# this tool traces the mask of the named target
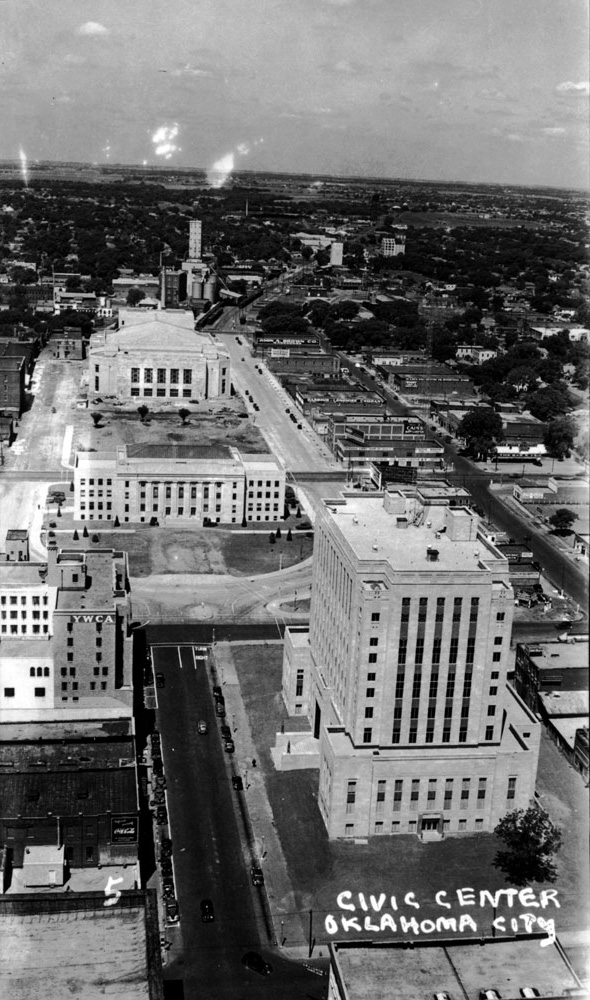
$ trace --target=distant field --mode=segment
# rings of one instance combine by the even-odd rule
[[[513,219],[481,218],[459,213],[441,212],[404,212],[396,216],[395,223],[413,226],[433,227],[448,226],[455,228],[461,226],[470,226],[482,228],[501,228],[508,229],[520,227],[531,229],[539,229],[538,222],[526,220]]]

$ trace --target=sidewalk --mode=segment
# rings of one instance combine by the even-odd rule
[[[308,957],[309,953],[306,931],[299,916],[296,898],[287,873],[287,865],[275,827],[272,811],[267,797],[262,767],[252,765],[256,758],[256,751],[242,697],[229,643],[217,643],[214,648],[214,659],[218,680],[222,687],[226,703],[227,719],[235,734],[236,753],[234,759],[236,770],[244,780],[244,799],[251,826],[253,842],[247,845],[252,853],[252,860],[257,859],[263,869],[265,880],[265,890],[273,926],[273,943],[286,949],[292,957]],[[247,833],[242,832],[243,839],[247,841]]]

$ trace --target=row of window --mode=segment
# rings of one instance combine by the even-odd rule
[[[49,633],[49,625],[45,624],[41,625],[37,624],[30,626],[26,624],[21,624],[19,633],[19,626],[15,624],[7,625],[3,623],[0,626],[0,634],[5,635],[24,635],[31,634],[36,635]]]
[[[410,833],[417,833],[418,827],[418,821],[413,819],[403,823],[398,820],[393,820],[388,826],[383,820],[375,820],[373,830],[374,835]],[[467,818],[459,818],[456,822],[456,828],[458,832],[467,831],[469,828],[476,831],[483,830],[484,818],[474,818],[469,826]],[[354,823],[349,822],[345,824],[345,837],[352,838],[356,836]],[[451,830],[452,826],[450,819],[443,819],[443,830],[446,832]]]
[[[20,613],[16,610],[11,610],[10,612],[4,611],[0,611],[0,619],[5,621],[8,617],[11,620],[15,620],[19,618],[27,620],[29,612],[26,610],[21,610]],[[48,611],[32,611],[31,616],[32,620],[41,620],[39,619],[47,620],[49,616]]]
[[[448,778],[412,779],[394,779],[392,804],[394,812],[401,811],[405,788],[406,794],[406,802],[411,810],[417,809],[421,798],[423,807],[433,808],[442,794],[442,805],[444,809],[452,809],[454,790],[460,789],[459,805],[463,809],[468,807],[472,790],[476,793],[476,803],[478,808],[483,808],[486,799],[487,777],[479,777],[476,784],[469,776],[461,779]],[[357,779],[347,781],[346,813],[354,812],[357,802]],[[377,781],[376,802],[376,811],[383,811],[387,793],[387,781],[384,779]],[[514,799],[516,792],[516,776],[510,776],[507,783],[506,796],[507,800]],[[409,789],[409,799],[407,794]]]
[[[156,389],[155,396],[161,398],[179,398],[180,394],[180,390],[176,387],[163,387]],[[132,386],[130,392],[131,397],[138,397],[141,395],[148,398],[154,396],[153,388],[149,387],[144,387],[142,391],[137,386]],[[191,398],[193,394],[193,390],[189,387],[182,390],[182,398]]]
[[[34,606],[39,606],[42,602],[43,606],[48,604],[48,599],[47,595],[19,595],[21,596],[11,595],[8,597],[5,595],[0,595],[0,605],[4,606],[8,604],[14,606],[20,603],[21,606],[27,605],[29,601]]]
[[[156,368],[156,380],[158,384],[162,384],[168,381],[172,384],[179,384],[180,378],[180,370],[176,368],[169,369],[161,368]],[[143,383],[153,383],[154,379],[154,368],[143,368]],[[137,367],[131,367],[131,383],[139,383],[141,379],[141,369]],[[192,384],[193,373],[192,369],[183,369],[183,374],[182,378],[183,384],[188,385]]]

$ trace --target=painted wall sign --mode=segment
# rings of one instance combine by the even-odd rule
[[[115,615],[107,614],[88,613],[86,614],[72,614],[69,620],[73,623],[98,623],[115,624]]]
[[[378,895],[343,891],[335,898],[338,912],[326,914],[325,930],[330,936],[359,932],[377,934],[387,931],[414,937],[426,936],[438,933],[451,934],[464,934],[489,933],[490,926],[494,935],[521,933],[536,934],[545,932],[547,936],[539,941],[542,947],[554,943],[556,939],[554,919],[547,912],[560,907],[557,889],[510,888],[495,890],[477,890],[467,887],[449,892],[440,889],[433,899],[421,904],[414,892],[407,892],[402,898],[382,892]],[[498,908],[508,912],[498,916]]]
[[[111,842],[115,844],[128,844],[137,843],[138,837],[138,820],[136,816],[125,815],[111,816]]]

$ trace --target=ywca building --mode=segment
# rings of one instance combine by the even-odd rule
[[[0,635],[0,723],[30,721],[127,717],[132,714],[132,637],[129,627],[129,585],[126,553],[107,549],[61,550],[49,546],[47,563],[3,562],[0,580],[0,598],[6,607],[22,617],[16,620],[18,632]],[[40,626],[44,631],[33,631],[36,621],[29,624],[24,614],[32,618],[28,605],[34,602],[46,616]]]

